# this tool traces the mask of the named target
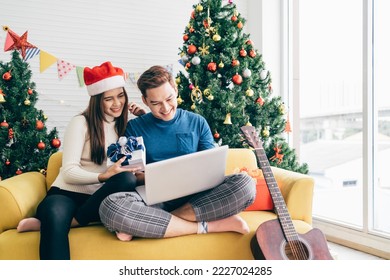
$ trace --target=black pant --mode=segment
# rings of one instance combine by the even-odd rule
[[[45,260],[70,260],[70,253],[68,235],[73,217],[77,220],[80,225],[86,225],[91,222],[95,222],[100,221],[99,214],[99,207],[103,199],[109,195],[116,192],[130,191],[134,191],[136,184],[136,177],[130,172],[122,172],[110,178],[101,188],[91,195],[62,190],[56,187],[51,187],[43,201],[39,205],[37,209],[37,217],[41,222],[40,251],[40,259]]]

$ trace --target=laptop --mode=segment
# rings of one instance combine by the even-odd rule
[[[225,173],[228,145],[222,146],[177,157],[148,164],[145,167],[145,185],[136,187],[136,190],[147,205],[151,205],[171,200],[189,195],[210,189],[222,183],[225,177]]]

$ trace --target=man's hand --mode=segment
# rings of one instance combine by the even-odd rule
[[[136,116],[140,116],[144,114],[146,114],[146,110],[139,105],[133,102],[132,102],[128,104],[128,108],[130,112],[131,113]]]

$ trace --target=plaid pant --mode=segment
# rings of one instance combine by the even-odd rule
[[[222,219],[239,213],[253,203],[256,194],[256,190],[254,181],[249,175],[242,173],[226,176],[224,182],[212,189],[199,193],[156,205],[147,206],[137,192],[122,192],[112,194],[105,198],[101,204],[99,210],[100,217],[102,222],[110,231],[123,232],[135,236],[147,238],[161,238],[164,236],[172,215],[170,212],[188,202],[193,206],[197,221],[212,221]]]

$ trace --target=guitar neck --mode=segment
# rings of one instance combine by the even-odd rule
[[[267,157],[263,148],[259,147],[260,148],[255,148],[256,155],[258,159],[260,167],[262,171],[267,185],[271,195],[272,200],[274,204],[274,210],[278,216],[280,223],[287,240],[289,241],[298,240],[298,235],[293,224],[284,199],[282,195],[279,187],[275,179]]]

